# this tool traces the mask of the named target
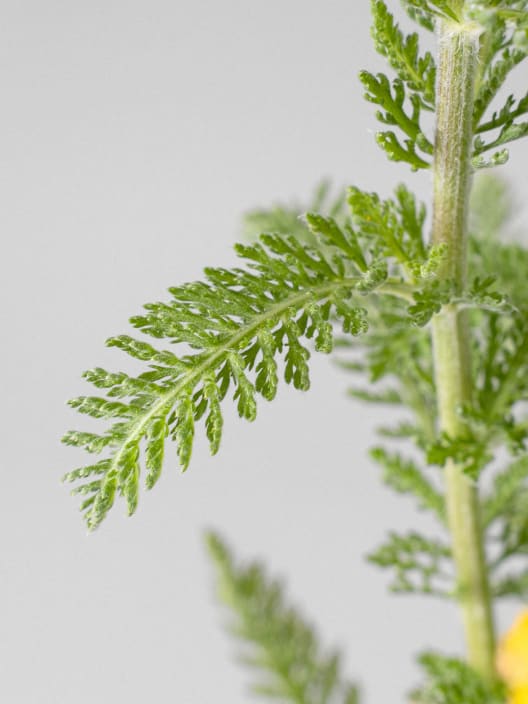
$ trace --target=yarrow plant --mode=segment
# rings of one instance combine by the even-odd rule
[[[528,134],[528,95],[499,97],[508,75],[528,56],[528,0],[402,0],[403,11],[416,23],[418,32],[405,34],[383,0],[372,0],[372,33],[375,49],[388,60],[389,74],[361,71],[360,80],[382,126],[375,139],[390,159],[414,170],[429,170],[433,179],[430,214],[405,185],[398,186],[387,200],[354,186],[333,199],[324,185],[307,208],[276,207],[251,213],[246,219],[247,239],[235,247],[240,262],[234,268],[206,268],[204,280],[172,287],[168,301],[149,304],[130,322],[142,336],[119,335],[106,342],[145,364],[138,377],[95,367],[83,376],[103,393],[70,400],[73,409],[106,422],[103,432],[69,431],[63,442],[84,449],[95,459],[64,477],[82,498],[81,509],[90,531],[98,527],[119,497],[132,515],[137,508],[142,483],[151,490],[161,475],[166,446],[173,441],[183,470],[190,465],[195,432],[203,425],[213,455],[220,450],[223,422],[222,405],[232,399],[241,417],[254,421],[259,397],[272,402],[281,379],[302,391],[308,391],[310,351],[336,355],[342,367],[361,381],[350,393],[364,403],[392,405],[403,410],[402,422],[380,431],[384,442],[371,451],[373,461],[381,466],[385,483],[400,494],[409,494],[438,522],[440,538],[392,532],[368,559],[393,574],[393,590],[452,600],[458,604],[465,634],[465,659],[428,651],[419,657],[424,679],[412,693],[412,702],[424,704],[528,703],[528,618],[524,613],[497,647],[493,610],[500,598],[528,599],[528,416],[528,250],[506,238],[508,195],[500,180],[487,178],[471,193],[475,171],[504,164],[508,158],[507,145]],[[338,653],[322,651],[313,630],[287,602],[282,588],[259,564],[239,565],[218,535],[208,536],[208,548],[217,568],[220,596],[233,613],[235,633],[251,647],[249,661],[256,674],[255,690],[262,696],[302,704],[352,704],[358,700],[358,689],[343,677]],[[420,33],[436,34],[436,55],[420,49]]]

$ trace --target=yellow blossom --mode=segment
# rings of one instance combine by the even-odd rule
[[[501,640],[498,647],[496,662],[498,672],[508,686],[510,693],[509,704],[528,704],[528,609],[525,609],[518,615],[510,629]]]

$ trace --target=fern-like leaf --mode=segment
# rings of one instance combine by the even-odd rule
[[[420,115],[423,108],[423,102],[418,93],[412,92],[408,93],[405,84],[399,77],[391,82],[383,73],[373,74],[367,71],[362,71],[359,77],[366,90],[364,98],[382,108],[376,112],[377,119],[384,124],[399,128],[405,136],[403,144],[393,130],[384,131],[376,133],[376,139],[379,145],[387,154],[390,160],[407,162],[413,171],[430,167],[430,163],[427,159],[433,152],[433,147],[422,130],[420,124]],[[406,103],[410,102],[410,113]],[[420,155],[421,150],[425,156]]]
[[[403,535],[391,532],[387,541],[376,550],[368,555],[369,561],[383,568],[393,569],[395,573],[391,587],[392,591],[400,593],[419,593],[445,597],[450,596],[452,591],[451,586],[452,576],[449,571],[451,554],[448,546],[436,540],[428,539],[414,532]]]
[[[508,574],[493,580],[491,584],[491,593],[495,599],[514,599],[525,602],[528,597],[528,571],[524,569],[521,573]]]
[[[104,518],[118,494],[126,499],[129,515],[135,511],[138,501],[141,466],[146,465],[146,487],[153,487],[160,476],[166,436],[175,440],[180,463],[184,471],[189,465],[197,422],[203,418],[212,453],[218,452],[222,430],[221,403],[231,389],[240,416],[252,422],[257,414],[257,394],[270,401],[276,394],[279,376],[278,357],[283,356],[285,381],[301,391],[310,388],[307,340],[312,340],[316,350],[327,354],[332,349],[336,323],[348,334],[359,335],[368,329],[364,300],[365,294],[382,291],[411,298],[402,281],[402,254],[417,255],[415,226],[421,217],[413,209],[412,201],[401,194],[397,204],[354,195],[353,212],[361,226],[361,202],[369,202],[369,212],[374,219],[365,233],[348,223],[342,227],[332,218],[314,214],[306,215],[306,224],[316,244],[309,245],[289,235],[265,234],[257,243],[237,245],[236,250],[247,268],[206,269],[206,280],[171,288],[172,300],[145,305],[145,313],[130,320],[144,334],[185,347],[180,356],[124,334],[110,339],[107,343],[148,364],[148,369],[136,377],[95,368],[85,374],[86,379],[106,392],[106,397],[84,396],[69,402],[79,412],[114,422],[103,435],[73,431],[65,435],[65,442],[95,453],[106,450],[111,456],[67,474],[65,480],[82,483],[76,491],[86,496],[82,506],[90,530],[96,527]],[[400,275],[388,280],[389,260],[397,255],[390,268]],[[394,224],[398,240],[389,229]]]
[[[526,57],[526,53],[518,49],[507,47],[501,50],[500,56],[494,62],[490,61],[484,72],[484,76],[475,100],[474,109],[474,124],[476,131],[480,133],[485,132],[498,126],[495,123],[504,109],[494,114],[490,120],[483,121],[485,113],[498,93],[513,69],[517,67]],[[508,98],[506,104],[507,106],[511,99]]]
[[[495,476],[492,489],[483,502],[483,520],[485,525],[489,526],[496,521],[502,519],[510,520],[515,512],[515,507],[518,502],[518,498],[523,492],[525,495],[528,488],[528,457],[524,456],[510,464],[506,469]]]
[[[304,621],[300,614],[287,603],[281,583],[269,578],[260,565],[255,563],[244,566],[236,565],[228,549],[217,535],[211,533],[207,539],[209,550],[217,571],[220,600],[230,609],[232,616],[231,631],[245,646],[241,660],[257,673],[257,680],[251,689],[261,696],[294,704],[358,704],[358,688],[343,680],[339,655],[335,652],[326,653],[321,649],[314,629]]]
[[[417,704],[485,704],[503,704],[506,697],[505,687],[498,681],[487,682],[471,667],[467,663],[460,659],[431,652],[426,652],[419,657],[419,662],[426,675],[426,681],[422,686],[411,694],[411,700]]]
[[[371,450],[371,457],[382,466],[384,471],[383,478],[384,482],[398,493],[414,495],[418,501],[419,507],[431,511],[443,524],[445,521],[445,504],[444,497],[424,475],[423,471],[419,469],[415,463],[396,454],[390,454],[380,446]]]
[[[372,13],[373,19],[372,34],[376,50],[388,59],[391,66],[410,89],[421,96],[425,108],[433,110],[435,100],[435,77],[436,73],[435,62],[429,51],[422,56],[419,55],[418,34],[413,33],[405,37],[399,28],[383,0],[372,0]]]
[[[435,23],[437,19],[450,19],[458,22],[458,15],[448,0],[402,0],[402,4],[410,16],[417,21],[423,26],[433,31]]]
[[[255,241],[262,232],[271,232],[286,235],[292,235],[297,239],[311,245],[315,244],[316,240],[310,230],[302,216],[307,212],[318,213],[333,219],[338,225],[343,226],[347,220],[348,214],[346,206],[346,192],[342,190],[332,193],[330,181],[323,180],[316,187],[311,197],[303,204],[294,202],[286,204],[278,202],[267,208],[256,208],[249,211],[243,216],[242,229],[244,239]]]
[[[480,70],[477,81],[473,120],[476,136],[474,142],[473,165],[476,169],[505,164],[510,153],[503,146],[528,134],[528,123],[517,120],[528,112],[528,95],[517,100],[511,95],[507,97],[502,107],[486,119],[486,113],[511,72],[516,67],[528,56],[528,45],[526,41],[518,42],[518,36],[526,36],[527,16],[525,2],[509,2],[507,8],[501,3],[480,1],[469,8],[469,16],[474,18],[484,29],[482,34],[479,60]],[[481,136],[490,132],[496,132],[493,137],[485,139]],[[490,150],[496,150],[489,159],[483,155]]]

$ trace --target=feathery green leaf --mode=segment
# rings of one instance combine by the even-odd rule
[[[450,550],[446,545],[436,540],[428,539],[414,532],[404,535],[391,532],[388,541],[373,552],[368,555],[368,560],[381,567],[394,569],[395,574],[391,587],[392,591],[402,593],[419,593],[444,597],[450,595],[452,576],[450,572]]]
[[[426,681],[420,688],[411,693],[411,700],[417,704],[484,704],[504,704],[506,692],[503,685],[495,681],[491,683],[487,682],[471,667],[461,659],[446,656],[431,652],[422,654],[419,658],[419,662],[426,675]]]
[[[428,109],[433,109],[435,98],[435,79],[436,71],[434,59],[430,53],[426,52],[422,57],[419,53],[419,41],[418,34],[414,33],[407,36],[403,34],[383,0],[372,0],[371,4],[373,20],[372,33],[375,48],[379,53],[387,58],[389,63],[409,89],[421,95],[424,107]]]
[[[218,451],[222,430],[221,402],[231,389],[240,416],[252,422],[257,414],[257,394],[269,401],[275,397],[279,376],[277,357],[283,356],[285,381],[301,391],[309,389],[309,351],[306,342],[312,340],[316,351],[328,353],[332,350],[336,324],[347,334],[358,335],[367,331],[367,315],[363,303],[367,293],[385,293],[411,299],[410,288],[402,279],[407,258],[422,260],[427,256],[421,239],[424,214],[408,191],[400,186],[395,200],[383,201],[354,189],[350,193],[351,220],[340,225],[333,217],[310,213],[305,218],[314,243],[309,244],[289,235],[264,233],[256,243],[237,245],[236,250],[246,268],[207,268],[205,281],[170,288],[170,301],[147,304],[144,313],[131,319],[134,326],[144,334],[185,347],[180,356],[124,334],[113,338],[106,343],[149,365],[138,377],[96,368],[84,374],[87,381],[106,391],[107,397],[83,396],[69,402],[72,407],[94,418],[118,419],[103,435],[73,431],[66,434],[64,442],[94,452],[108,451],[112,454],[95,468],[86,475],[66,475],[69,481],[84,479],[93,501],[84,503],[87,524],[92,530],[103,520],[118,494],[126,498],[129,514],[134,512],[138,502],[141,465],[146,465],[146,488],[152,488],[160,477],[166,437],[173,438],[182,470],[189,466],[197,423],[203,418],[212,454]],[[395,276],[388,279],[389,265]]]
[[[208,534],[207,541],[209,552],[216,568],[220,599],[230,609],[232,617],[230,630],[245,646],[242,659],[258,675],[252,690],[261,696],[295,704],[358,704],[358,688],[342,679],[340,656],[335,652],[325,652],[321,649],[314,629],[306,623],[300,614],[287,603],[282,585],[278,581],[270,579],[259,564],[236,565],[227,547],[216,534]]]
[[[371,449],[370,455],[377,463],[383,467],[383,481],[398,493],[407,494],[412,494],[417,498],[419,507],[431,511],[443,524],[445,521],[445,504],[443,496],[425,476],[423,471],[419,469],[415,463],[408,459],[403,459],[399,454],[391,454],[381,447]]]
[[[430,167],[430,163],[427,159],[433,152],[433,146],[422,131],[420,124],[420,115],[423,108],[422,101],[419,94],[414,92],[407,94],[405,83],[398,77],[391,82],[383,73],[373,74],[367,71],[362,71],[359,77],[366,90],[364,97],[381,108],[376,114],[377,119],[384,124],[397,127],[406,135],[403,145],[392,130],[377,133],[376,140],[388,155],[390,160],[407,162],[413,171]],[[412,112],[408,114],[407,98]],[[424,153],[425,157],[421,157],[417,149]]]

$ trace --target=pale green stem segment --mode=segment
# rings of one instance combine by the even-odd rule
[[[471,165],[472,121],[474,89],[478,66],[480,26],[445,21],[439,24],[439,55],[436,98],[437,118],[433,171],[434,197],[432,242],[447,245],[447,256],[439,275],[454,282],[457,293],[462,293],[466,284],[467,256],[467,212],[472,170]],[[457,573],[458,597],[462,612],[469,663],[488,680],[495,678],[494,657],[495,645],[493,619],[480,516],[477,486],[464,474],[461,466],[449,460],[445,469],[447,511],[453,554]],[[466,430],[459,411],[461,405],[471,401],[472,391],[470,349],[470,334],[466,312],[452,304],[445,306],[432,322],[435,374],[440,429],[452,437],[462,436]]]

